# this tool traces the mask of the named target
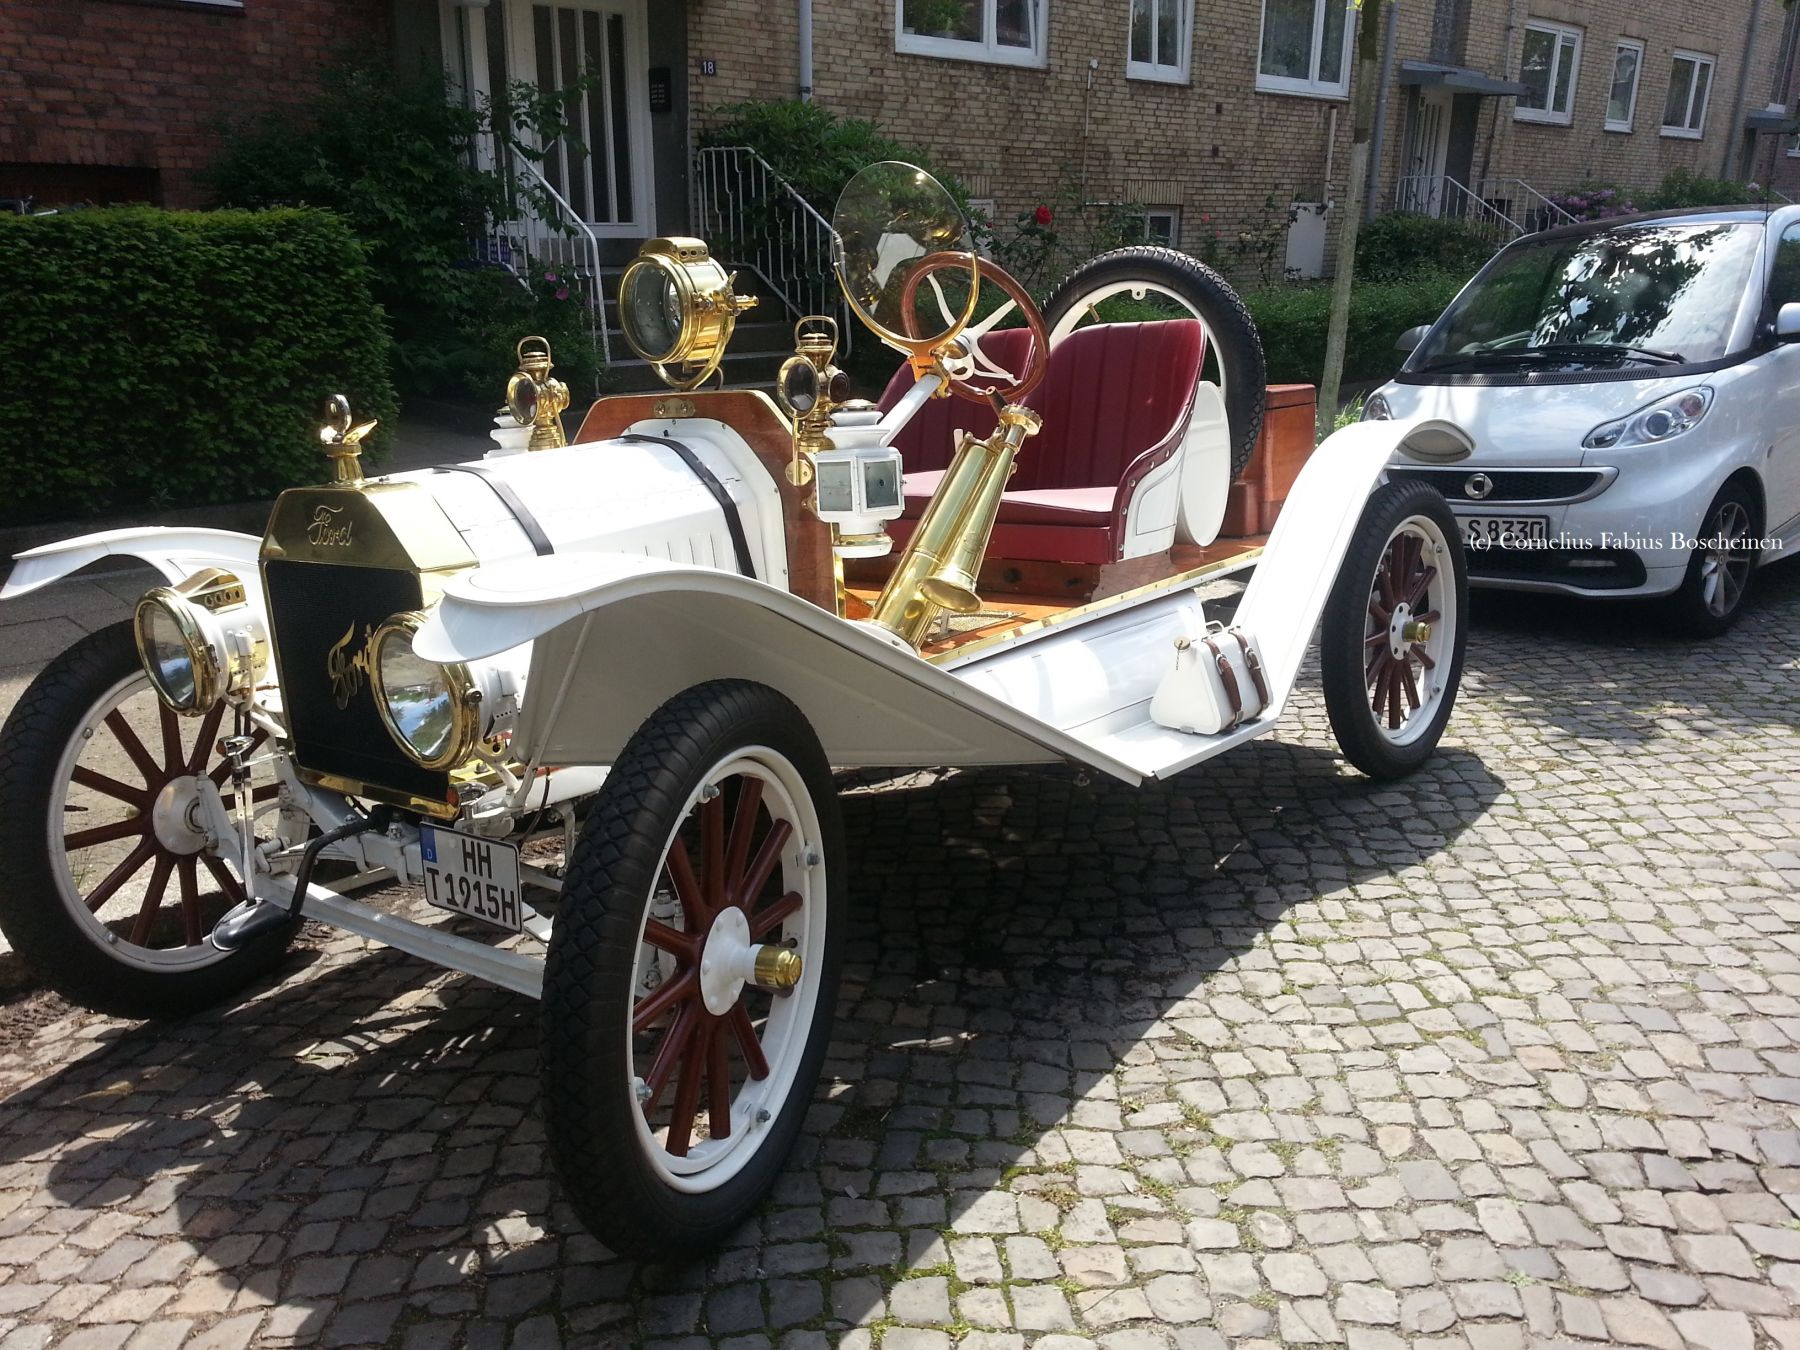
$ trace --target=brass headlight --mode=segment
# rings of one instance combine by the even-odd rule
[[[660,238],[646,242],[620,279],[620,325],[628,343],[672,388],[693,390],[719,367],[734,328],[737,315],[755,305],[755,297],[734,294],[735,273],[729,273],[711,256],[704,242],[693,238]]]
[[[155,587],[143,596],[134,610],[134,637],[141,662],[161,702],[179,714],[198,717],[211,710],[228,693],[250,693],[267,665],[267,642],[262,623],[247,606],[245,589],[235,576],[220,569],[204,569],[175,586]]]
[[[422,767],[436,771],[459,766],[467,761],[480,738],[482,693],[468,666],[459,663],[439,664],[417,657],[411,642],[426,617],[414,611],[395,615],[377,629],[370,643],[374,655],[372,677],[377,707],[384,725],[403,750]]]

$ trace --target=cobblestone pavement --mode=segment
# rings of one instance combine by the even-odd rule
[[[358,942],[310,931],[281,980],[238,1005],[173,1025],[126,1025],[38,997],[10,1008],[0,1053],[0,1341],[6,1347],[323,1345],[801,1347],[1273,1350],[1276,1345],[1481,1350],[1608,1343],[1676,1350],[1800,1350],[1800,567],[1766,573],[1760,605],[1734,640],[1698,647],[1663,641],[1643,612],[1482,597],[1458,717],[1436,763],[1401,786],[1371,787],[1333,757],[1320,702],[1308,692],[1283,731],[1174,784],[1134,792],[1065,772],[988,772],[860,784],[846,799],[860,912],[827,1076],[801,1147],[762,1215],[706,1265],[646,1268],[612,1255],[578,1230],[547,1170],[535,1108],[536,1005]]]

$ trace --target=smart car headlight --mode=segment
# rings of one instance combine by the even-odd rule
[[[1705,417],[1713,400],[1713,390],[1707,386],[1697,386],[1663,398],[1622,418],[1600,424],[1588,434],[1583,443],[1586,448],[1610,448],[1659,443],[1688,432]]]
[[[175,713],[197,717],[211,710],[228,694],[246,694],[253,689],[267,665],[267,640],[261,619],[249,606],[245,588],[235,575],[220,569],[204,569],[175,586],[154,587],[141,598],[134,612],[133,630],[139,656],[158,698]]]
[[[388,732],[408,755],[427,770],[443,770],[461,765],[471,757],[480,742],[508,730],[516,709],[519,678],[504,662],[436,663],[418,656],[412,642],[426,615],[408,611],[392,617],[376,630],[372,640],[374,692],[379,713]]]
[[[1392,420],[1392,413],[1390,404],[1383,394],[1376,392],[1369,395],[1363,406],[1360,420],[1366,421],[1379,420]]]

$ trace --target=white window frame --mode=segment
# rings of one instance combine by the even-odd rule
[[[1194,0],[1147,0],[1151,7],[1151,37],[1153,60],[1149,62],[1135,61],[1131,54],[1131,18],[1134,0],[1126,0],[1126,74],[1128,78],[1168,83],[1187,84],[1190,77],[1190,57],[1192,45]],[[1173,5],[1177,11],[1177,61],[1170,62],[1160,59],[1165,55],[1156,49],[1159,29],[1156,21],[1157,9]]]
[[[1786,150],[1786,155],[1791,158],[1800,158],[1800,133],[1794,133],[1788,137],[1788,142]]]
[[[1182,214],[1180,206],[1147,206],[1144,211],[1145,227],[1145,243],[1161,243],[1161,238],[1151,229],[1151,222],[1159,217],[1167,218],[1169,225],[1166,247],[1179,249],[1181,242],[1181,220]]]
[[[1323,57],[1323,43],[1327,8],[1341,0],[1325,0],[1315,5],[1314,27],[1311,45],[1311,78],[1304,79],[1266,74],[1261,69],[1264,30],[1267,24],[1267,0],[1263,0],[1256,49],[1257,70],[1255,87],[1258,92],[1298,95],[1343,100],[1348,98],[1351,69],[1351,52],[1360,11],[1351,0],[1342,0],[1347,10],[1341,58],[1342,79],[1335,82],[1317,79]]]
[[[1606,131],[1629,133],[1634,130],[1636,108],[1642,83],[1646,46],[1643,41],[1629,38],[1619,38],[1615,44],[1615,60],[1611,78],[1607,88],[1607,116],[1603,126]],[[1622,120],[1610,117],[1612,97],[1617,78],[1617,67],[1620,54],[1627,50],[1635,52],[1637,60],[1626,115]]]
[[[1526,33],[1536,31],[1553,37],[1555,45],[1547,89],[1550,106],[1543,109],[1530,108],[1515,102],[1514,117],[1517,121],[1566,126],[1571,125],[1573,108],[1577,97],[1584,31],[1574,26],[1546,20],[1530,19],[1523,25]],[[1568,106],[1559,112],[1554,105],[1557,77],[1566,40],[1569,44],[1571,66],[1568,91]],[[1524,51],[1521,41],[1519,78],[1523,77]]]
[[[1050,0],[1034,0],[1039,8],[1035,47],[1031,48],[1001,46],[994,40],[997,29],[997,0],[978,0],[983,6],[985,41],[932,37],[906,33],[904,25],[905,0],[894,0],[895,51],[900,53],[990,64],[1042,67],[1047,66],[1047,39],[1050,17]]]
[[[1672,84],[1676,62],[1687,61],[1695,63],[1695,80],[1690,81],[1686,118],[1692,120],[1694,113],[1693,93],[1700,66],[1707,68],[1706,92],[1700,106],[1698,124],[1690,128],[1685,121],[1681,124],[1662,123],[1660,134],[1664,137],[1683,139],[1703,139],[1706,115],[1709,107],[1716,75],[1716,56],[1683,49],[1675,49],[1671,52],[1670,79]]]

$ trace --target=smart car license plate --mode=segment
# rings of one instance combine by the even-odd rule
[[[1548,540],[1548,517],[1539,516],[1509,517],[1482,515],[1459,517],[1467,547],[1480,549],[1532,547],[1541,547]]]
[[[518,850],[515,846],[422,824],[420,828],[420,848],[424,874],[423,887],[427,903],[442,910],[473,917],[516,934],[522,927]]]

